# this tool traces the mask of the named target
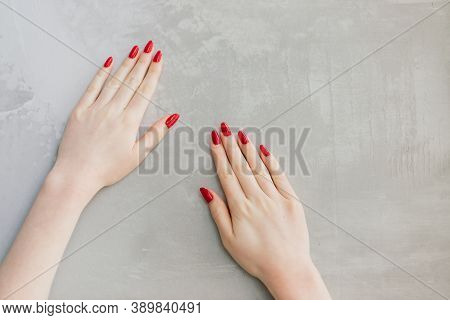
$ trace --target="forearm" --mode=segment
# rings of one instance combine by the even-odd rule
[[[100,188],[114,184],[135,169],[148,153],[155,148],[179,118],[178,114],[166,115],[157,121],[136,141],[136,137],[143,117],[157,84],[162,70],[163,56],[160,50],[153,54],[153,41],[148,41],[142,53],[138,54],[140,47],[134,46],[116,74],[110,77],[113,66],[113,57],[108,57],[103,65],[98,70],[85,93],[73,111],[66,126],[62,140],[58,150],[58,157],[54,168],[47,178],[33,206],[8,254],[0,267],[0,298],[47,298],[57,267],[81,213],[86,205]],[[130,78],[133,86],[130,91]]]
[[[43,299],[47,298],[59,263],[81,213],[86,205],[95,194],[97,190],[86,186],[81,187],[77,182],[53,170],[46,179],[8,254],[5,258],[0,268],[0,299]]]
[[[281,271],[280,273],[263,280],[264,283],[275,299],[286,300],[312,300],[331,299],[327,289],[318,271],[312,262],[308,262],[308,263],[292,271],[286,270]]]

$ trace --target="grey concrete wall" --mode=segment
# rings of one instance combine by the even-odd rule
[[[4,256],[52,163],[67,117],[96,68],[110,54],[120,59],[134,43],[143,45],[150,38],[165,53],[165,69],[153,101],[167,111],[181,113],[183,122],[196,133],[206,126],[216,126],[224,120],[237,127],[260,127],[275,118],[264,130],[274,127],[282,130],[312,128],[302,151],[311,174],[306,176],[298,169],[290,174],[291,181],[307,206],[313,256],[335,298],[436,299],[450,296],[450,110],[449,105],[450,5],[433,12],[449,1],[369,0],[265,1],[91,1],[0,1],[0,257]],[[223,250],[208,211],[197,193],[199,185],[218,186],[216,177],[200,173],[197,161],[191,173],[136,171],[115,186],[101,191],[84,212],[67,250],[68,258],[62,262],[52,292],[51,298],[143,298],[181,298],[265,299],[270,297],[262,285],[242,271]],[[292,161],[290,146],[271,142],[271,151]],[[153,105],[146,114],[144,125],[164,113]],[[182,147],[194,149],[197,160],[206,153],[196,145],[203,137],[196,137],[195,141]],[[152,155],[143,166],[152,164]]]

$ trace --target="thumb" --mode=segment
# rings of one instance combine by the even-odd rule
[[[172,126],[177,122],[180,116],[176,113],[161,118],[154,123],[136,142],[133,148],[139,159],[139,163],[143,161],[148,155],[162,140],[169,131]]]

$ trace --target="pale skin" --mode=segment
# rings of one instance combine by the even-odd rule
[[[162,69],[163,61],[161,53],[159,62],[152,61],[156,55],[151,49],[152,45],[146,44],[147,51],[127,57],[114,75],[110,75],[113,64],[100,68],[81,99],[73,111],[67,124],[54,166],[48,175],[21,229],[0,268],[0,299],[44,299],[48,297],[56,270],[80,215],[84,208],[99,190],[120,180],[136,167],[164,137],[170,129],[166,121],[175,117],[167,115],[154,123],[145,134],[137,138],[138,128],[156,87]]]
[[[113,75],[111,61],[100,68],[83,96],[74,109],[66,127],[54,166],[46,178],[38,195],[14,242],[0,267],[0,299],[47,299],[55,274],[79,217],[85,207],[98,191],[119,181],[137,167],[165,136],[178,118],[177,114],[164,116],[157,121],[141,136],[137,137],[138,128],[155,90],[162,70],[163,61],[161,53],[154,54],[150,41],[141,54],[132,51]],[[308,232],[303,209],[285,175],[280,172],[278,163],[272,155],[259,154],[250,142],[244,143],[233,136],[221,133],[219,144],[211,143],[212,153],[227,203],[212,191],[203,191],[211,196],[208,204],[224,245],[233,258],[248,272],[262,281],[276,299],[328,299],[329,295],[319,273],[310,258]]]
[[[331,299],[324,283],[310,256],[308,230],[302,205],[275,157],[264,146],[258,151],[242,130],[239,133],[239,138],[234,137],[226,124],[222,122],[220,138],[215,130],[212,134],[211,149],[218,176],[226,198],[226,203],[214,191],[204,188],[201,192],[207,202],[225,248],[240,266],[253,276],[261,280],[276,299]]]

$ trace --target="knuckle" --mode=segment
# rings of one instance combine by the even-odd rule
[[[141,87],[140,87],[135,91],[137,92],[135,92],[138,97],[143,99],[146,100],[150,100],[143,91]]]
[[[286,203],[286,207],[289,211],[293,211],[297,210],[300,206],[300,202],[291,196],[287,199]]]
[[[260,200],[260,205],[264,212],[269,212],[273,211],[274,206],[270,199],[267,197]]]
[[[102,78],[98,73],[94,78],[90,86],[94,86],[98,87],[99,85],[100,82],[101,84],[102,80]]]
[[[249,207],[249,205],[247,201],[238,201],[238,202],[235,206],[235,208],[240,215],[243,216],[248,216],[250,212]]]
[[[262,184],[273,184],[271,176],[269,175],[265,172],[261,170],[261,171],[256,174],[255,175],[259,181],[261,181]]]
[[[227,251],[233,251],[233,250],[235,246],[234,238],[232,233],[224,232],[220,232],[220,235],[222,244]]]
[[[125,116],[123,120],[122,121],[122,126],[125,128],[134,128],[136,125],[136,121],[132,118],[134,117],[129,116]]]
[[[134,63],[134,59],[128,59],[127,57],[123,63],[119,71],[119,72],[128,73],[129,70],[133,67]]]
[[[102,81],[105,77],[107,75],[107,71],[106,73],[105,71],[101,69],[99,72],[98,71],[94,78],[94,81]]]
[[[146,140],[150,143],[148,144],[153,146],[156,142],[156,144],[160,141],[162,140],[163,136],[164,135],[162,131],[155,128],[151,128],[146,134]]]
[[[102,123],[109,126],[113,126],[115,129],[120,127],[117,124],[117,112],[115,112],[113,108],[108,107],[107,106],[103,112],[103,115],[104,119]]]
[[[136,64],[136,68],[137,67],[141,68],[146,66],[147,65],[147,61],[146,60],[141,58],[141,60],[140,58]]]
[[[147,95],[151,93],[153,89],[153,85],[149,84],[151,83],[145,82],[144,82],[141,87],[140,91],[144,96]]]
[[[116,78],[112,78],[107,84],[107,87],[110,89],[116,89],[120,87],[121,83],[121,81],[120,80]]]
[[[224,168],[221,170],[217,170],[217,174],[220,180],[222,181],[226,181],[231,179],[232,178],[232,174],[231,170],[226,170],[229,168]]]
[[[89,85],[86,91],[88,93],[94,93],[99,91],[99,86],[95,83],[93,83]]]
[[[146,142],[144,146],[144,151],[146,154],[151,152],[152,151],[154,147],[153,144],[148,143]]]
[[[147,79],[142,83],[141,88],[141,90],[146,94],[150,94],[154,89],[156,84],[154,79],[150,78],[151,79]]]
[[[232,242],[229,236],[228,236],[221,234],[221,238],[222,244],[227,251],[233,250],[232,249],[233,247]]]
[[[231,164],[234,172],[241,173],[245,175],[248,174],[248,167],[244,161],[237,161],[232,158],[232,162]]]
[[[140,82],[138,78],[134,75],[130,75],[127,79],[125,83],[128,87],[132,88],[136,88],[139,84]]]
[[[73,121],[76,121],[77,122],[81,121],[82,117],[82,112],[79,108],[75,109],[72,113],[70,118],[72,118],[69,120]]]
[[[155,70],[153,70],[149,69],[146,75],[146,79],[149,80],[150,80],[156,77],[156,73]]]

